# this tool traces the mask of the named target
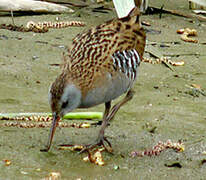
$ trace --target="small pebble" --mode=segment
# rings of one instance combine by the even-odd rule
[[[117,166],[116,164],[114,167],[114,170],[118,170],[119,168],[118,164]]]
[[[39,57],[34,55],[33,57],[32,55],[32,60],[35,60],[39,58]]]
[[[0,40],[8,40],[8,37],[5,35],[0,35]]]
[[[65,48],[65,46],[64,45],[60,45],[57,47],[61,48]]]

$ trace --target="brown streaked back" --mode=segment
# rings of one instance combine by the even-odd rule
[[[96,27],[92,28],[85,33],[79,34],[74,38],[71,46],[68,50],[68,54],[70,63],[67,74],[67,79],[70,79],[77,86],[86,94],[88,90],[92,88],[96,77],[103,77],[105,71],[110,73],[111,75],[116,73],[116,70],[114,66],[112,57],[114,53],[118,52],[122,52],[126,50],[130,50],[135,49],[138,53],[141,60],[144,52],[145,42],[145,33],[139,22],[139,10],[135,7],[129,14],[128,16],[124,18],[111,20]]]

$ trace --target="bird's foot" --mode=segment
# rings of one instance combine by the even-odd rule
[[[94,143],[86,145],[84,145],[84,148],[78,153],[88,152],[92,151],[98,147],[103,147],[107,152],[112,153],[113,149],[112,151],[112,146],[108,139],[107,138],[103,136],[104,137],[99,137]],[[105,141],[108,145],[108,148],[105,144]]]
[[[103,149],[107,151],[108,152],[112,153],[113,150],[112,149],[111,143],[109,141],[106,137],[99,137],[94,143],[86,145],[78,144],[62,144],[58,145],[60,150],[66,150],[68,149],[72,151],[79,151],[79,153],[87,152],[91,152],[96,150],[97,149]],[[108,146],[105,145],[105,141],[108,145]]]

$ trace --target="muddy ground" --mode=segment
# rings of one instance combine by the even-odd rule
[[[113,146],[114,154],[103,153],[106,165],[102,167],[81,161],[85,154],[78,154],[74,152],[58,150],[58,144],[65,143],[88,143],[96,138],[99,127],[94,127],[87,129],[65,128],[58,128],[56,132],[52,147],[49,153],[44,153],[39,151],[46,143],[48,136],[49,128],[34,128],[28,129],[13,127],[0,127],[0,179],[41,179],[47,177],[50,172],[60,172],[62,179],[138,179],[206,179],[206,139],[205,135],[206,129],[206,98],[203,93],[206,92],[206,23],[168,14],[163,14],[161,19],[157,15],[143,15],[141,19],[150,22],[151,26],[146,28],[156,30],[152,32],[162,31],[159,33],[147,33],[148,44],[152,44],[158,51],[174,60],[184,60],[185,66],[173,67],[174,72],[162,65],[154,65],[141,63],[139,76],[134,87],[136,93],[133,99],[119,111],[114,120],[107,129],[106,134]],[[41,34],[29,32],[25,33],[0,30],[0,113],[21,112],[50,112],[47,97],[48,87],[60,71],[58,67],[48,65],[61,62],[62,53],[76,34],[116,16],[115,12],[101,13],[92,13],[87,9],[82,9],[80,18],[75,14],[18,16],[14,18],[17,25],[26,24],[29,20],[38,21],[55,21],[56,16],[62,20],[81,20],[86,22],[87,26],[83,27],[74,27],[63,29],[52,29],[47,33]],[[182,140],[185,145],[185,152],[179,152],[169,149],[163,152],[159,156],[129,157],[130,151],[149,149],[159,141],[165,141],[169,139],[175,142]],[[176,34],[176,30],[184,27],[195,28],[198,33],[198,43],[188,43],[180,40],[180,35]],[[176,1],[165,1],[165,8],[176,9],[189,13],[187,1],[174,0]],[[0,15],[0,23],[11,23],[11,17]],[[101,105],[84,111],[103,111],[105,106]],[[163,2],[157,1],[150,4],[160,7]],[[192,84],[200,85],[201,89],[191,89]],[[9,159],[12,165],[6,166],[4,160]]]

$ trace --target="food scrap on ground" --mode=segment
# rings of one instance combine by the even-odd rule
[[[0,24],[0,29],[6,29],[11,31],[24,32],[28,32],[43,33],[48,32],[48,28],[38,28],[34,27],[28,28],[21,25],[22,26],[18,26],[13,24],[7,24],[9,25],[5,24]]]
[[[179,34],[181,34],[181,40],[185,41],[186,42],[198,43],[198,40],[190,38],[189,36],[197,36],[197,32],[196,29],[184,28],[186,29],[178,29],[177,32]]]
[[[52,117],[49,113],[39,113],[39,116],[38,113],[19,113],[1,114],[0,112],[0,120],[4,123],[0,123],[0,127],[10,127],[29,128],[44,128],[51,127]],[[92,119],[101,119],[102,117],[102,113],[98,112],[72,112],[74,113],[69,113],[65,115],[63,119],[77,119],[81,120]],[[79,123],[73,122],[69,123],[67,122],[63,122],[61,119],[59,123],[58,122],[58,127],[71,128],[69,127],[78,128],[89,128],[93,125],[97,125],[100,123],[96,122],[91,123],[87,122],[77,122]]]
[[[106,150],[103,146],[95,148],[93,149],[85,151],[89,153],[88,154],[87,156],[83,158],[83,161],[88,162],[90,162],[98,165],[101,166],[105,165],[105,161],[104,163],[102,152]],[[85,147],[84,145],[80,145],[76,144],[77,145],[65,144],[61,144],[59,148],[59,150],[66,150],[75,151],[79,151],[81,152]]]
[[[183,66],[184,65],[184,61],[180,60],[182,61],[177,61],[177,62],[169,60],[167,57],[158,58],[154,60],[153,60],[149,58],[144,57],[142,60],[142,62],[150,63],[151,64],[155,64],[168,63],[173,66]]]
[[[11,165],[11,161],[7,159],[4,159],[3,161],[5,164],[5,166],[10,166]]]
[[[80,21],[69,21],[53,22],[49,21],[39,22],[35,23],[34,21],[29,21],[26,25],[27,28],[35,28],[39,29],[46,28],[55,28],[57,29],[69,27],[73,26],[78,27],[85,26],[85,23]]]
[[[58,29],[62,28],[71,27],[73,26],[78,27],[85,26],[85,23],[80,21],[71,21],[53,22],[49,21],[39,22],[36,23],[32,21],[29,21],[26,25],[26,27],[22,26],[24,25],[18,26],[14,24],[8,24],[10,25],[4,24],[0,24],[0,29],[5,29],[13,31],[23,32],[27,32],[42,33],[48,32],[49,27],[50,28],[54,28]]]
[[[42,179],[40,180],[57,180],[61,179],[61,175],[60,172],[52,172],[48,174],[50,175],[49,176]]]
[[[0,124],[0,127],[11,127],[28,128],[46,128],[51,127],[51,122],[39,122],[35,123],[21,122],[8,122]],[[91,124],[86,122],[80,123],[73,123],[59,122],[58,125],[58,127],[67,128],[73,127],[74,128],[87,128],[91,127]]]
[[[45,122],[52,121],[52,117],[50,116],[42,116],[38,115],[24,116],[16,116],[12,117],[6,116],[2,115],[4,116],[0,116],[0,120],[4,120],[15,121],[30,121],[41,122]]]
[[[98,148],[92,151],[88,151],[88,155],[87,156],[83,158],[83,161],[87,162],[90,161],[90,162],[100,166],[104,166],[105,164],[104,160],[103,159],[102,152],[106,150],[105,149],[104,147],[102,148]]]
[[[60,146],[59,149],[60,150],[67,150],[76,151],[80,151],[85,147],[82,145],[75,145],[65,144],[61,144],[63,145],[58,145]]]
[[[158,155],[163,151],[167,149],[173,149],[177,151],[177,152],[181,152],[185,150],[183,143],[181,142],[172,142],[170,139],[165,142],[160,141],[156,144],[158,145],[153,146],[152,149],[148,149],[143,151],[135,151],[131,152],[131,156],[134,157],[139,156],[137,157],[150,156],[156,156]]]

